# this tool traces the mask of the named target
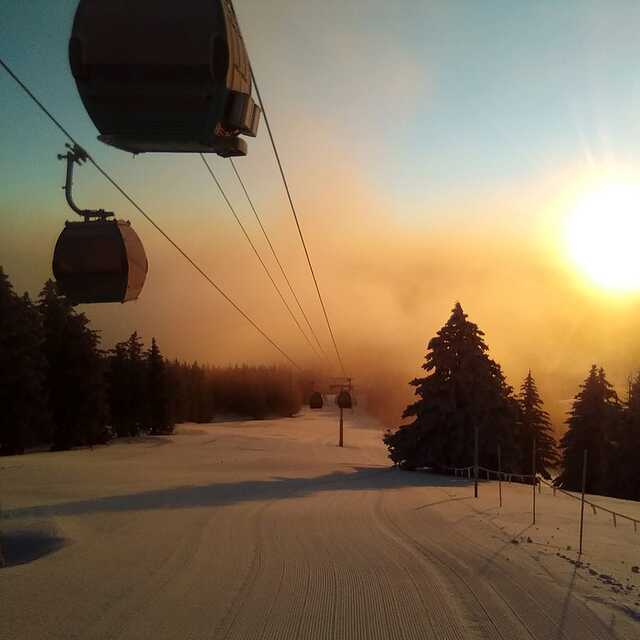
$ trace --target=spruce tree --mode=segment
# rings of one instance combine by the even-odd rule
[[[135,332],[129,337],[126,347],[127,351],[128,371],[127,382],[128,386],[129,436],[136,437],[148,425],[144,425],[147,412],[147,406],[148,400],[147,396],[146,371],[146,364],[144,356],[144,345],[140,336]]]
[[[44,286],[39,298],[38,308],[42,319],[44,333],[43,352],[47,362],[47,386],[49,393],[49,407],[53,424],[52,440],[54,449],[63,450],[77,445],[101,443],[107,438],[106,427],[107,409],[104,394],[104,368],[99,346],[99,335],[88,327],[89,322],[84,314],[75,312],[71,304],[62,296],[58,294],[55,284],[49,280]]]
[[[621,404],[615,391],[606,378],[604,370],[593,365],[580,391],[575,397],[567,422],[568,429],[560,441],[562,464],[562,472],[556,480],[558,486],[575,491],[581,490],[582,484],[583,456],[584,449],[588,451],[587,491],[591,493],[607,493],[608,475],[611,469],[608,457],[611,433],[614,433],[621,418]]]
[[[107,378],[109,403],[113,429],[118,437],[135,437],[148,427],[147,423],[149,414],[148,403],[147,365],[143,342],[138,333],[134,331],[126,341],[117,343],[109,353]]]
[[[169,403],[169,421],[173,426],[177,423],[186,421],[187,405],[186,387],[185,383],[184,368],[182,364],[175,358],[173,361],[166,364],[167,383]]]
[[[130,396],[128,359],[126,342],[121,342],[116,344],[109,353],[107,361],[107,372],[106,377],[107,381],[108,397],[112,429],[117,437],[124,437],[130,434],[130,408],[131,400]]]
[[[640,373],[630,381],[628,398],[622,414],[615,427],[609,435],[607,450],[607,494],[615,497],[636,500],[640,500],[640,472],[638,466],[638,451],[640,451]]]
[[[502,446],[504,468],[514,470],[518,467],[514,438],[514,425],[517,419],[517,406],[499,365],[487,356],[488,348],[484,341],[484,333],[469,320],[458,302],[449,320],[429,343],[424,368],[428,375],[414,380],[410,384],[416,388],[417,401],[406,408],[403,418],[413,418],[412,422],[386,434],[385,438],[392,460],[407,469],[419,466],[471,466],[474,458],[474,432],[478,427],[480,464],[494,468],[497,463],[497,444]]]
[[[526,469],[531,467],[533,454],[533,439],[536,443],[536,470],[544,477],[548,479],[552,476],[549,470],[555,468],[558,463],[558,455],[556,449],[556,444],[549,415],[544,409],[542,400],[539,395],[535,381],[530,370],[522,385],[518,399],[519,409],[519,438],[522,457],[521,467]]]
[[[147,425],[152,434],[166,434],[172,431],[173,425],[170,420],[169,411],[169,403],[166,366],[155,338],[152,338],[151,348],[146,353],[148,414]]]
[[[47,443],[49,439],[49,418],[47,408],[47,396],[44,383],[46,363],[41,352],[43,334],[40,317],[26,293],[21,299],[15,293],[7,276],[0,266],[0,408],[0,454],[22,454],[27,447]]]

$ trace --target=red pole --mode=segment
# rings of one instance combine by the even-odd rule
[[[343,447],[343,409],[344,408],[340,407],[340,416],[339,437],[339,447]]]

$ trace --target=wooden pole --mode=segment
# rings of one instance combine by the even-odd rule
[[[583,463],[582,486],[581,508],[580,527],[579,554],[580,556],[582,554],[583,544],[583,534],[584,512],[585,497],[587,474],[588,456],[588,452],[585,448],[583,455]]]
[[[502,509],[502,489],[501,482],[502,478],[501,463],[501,448],[500,444],[497,445],[498,467],[498,474],[499,496],[499,505]]]
[[[478,499],[478,487],[479,465],[479,428],[476,424],[474,432],[475,433],[474,444],[474,497]]]
[[[532,454],[532,462],[533,484],[532,483],[533,490],[533,524],[536,525],[536,482],[537,478],[536,471],[536,440],[534,437],[533,441]]]
[[[343,447],[343,409],[344,408],[340,407],[340,414],[339,435],[339,447]]]

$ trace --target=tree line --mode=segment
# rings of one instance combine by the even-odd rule
[[[208,422],[218,415],[260,419],[272,416],[291,416],[300,409],[304,383],[284,367],[214,366],[165,360],[154,338],[147,349],[137,332],[108,350],[102,350],[99,333],[91,328],[87,316],[78,312],[57,290],[54,282],[48,280],[34,303],[27,294],[17,296],[8,277],[0,266],[0,455],[18,454],[35,447],[49,447],[54,450],[104,443],[114,437],[133,437],[143,434],[169,434],[179,421]]]
[[[532,474],[535,440],[535,467],[537,472],[564,488],[576,491],[582,488],[583,450],[589,451],[587,492],[640,500],[640,473],[637,466],[637,452],[640,447],[640,373],[632,383],[628,398],[624,403],[607,380],[603,369],[593,366],[575,398],[567,420],[567,430],[558,443],[531,371],[526,377],[517,393],[508,385],[499,364],[489,357],[483,333],[466,315],[458,302],[447,322],[430,341],[423,367],[427,374],[411,381],[417,400],[405,409],[403,416],[411,421],[385,433],[384,440],[393,462],[405,469],[473,466],[476,431],[477,429],[480,466],[498,469],[498,447],[500,447],[502,468],[505,472]]]

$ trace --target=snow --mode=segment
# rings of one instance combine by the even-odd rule
[[[504,508],[498,509],[497,482],[482,482],[477,501],[471,483],[455,478],[391,469],[381,440],[382,430],[356,413],[346,412],[344,449],[337,448],[338,417],[331,408],[292,419],[181,426],[176,435],[69,452],[36,454],[0,459],[1,532],[7,564],[0,572],[0,638],[95,639],[357,639],[572,639],[640,638],[640,574],[631,569],[640,564],[640,536],[623,520],[615,528],[607,514],[585,511],[584,555],[577,559],[579,502],[544,489],[537,497],[537,524],[531,525],[531,486],[503,484]],[[640,518],[640,504],[594,497],[594,502]]]

